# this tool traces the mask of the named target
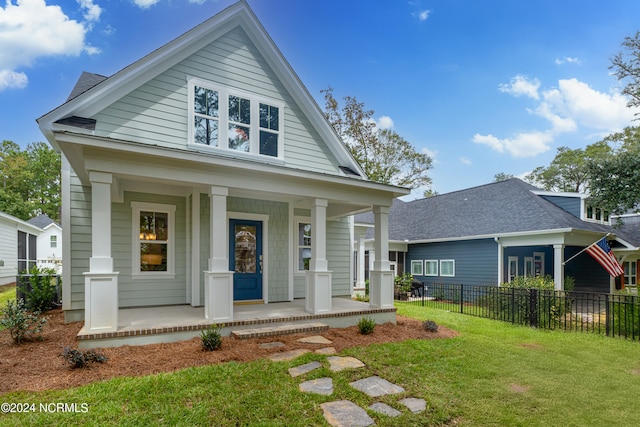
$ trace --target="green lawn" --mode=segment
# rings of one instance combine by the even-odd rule
[[[16,295],[16,291],[15,286],[4,286],[0,287],[0,307],[1,307],[5,306],[7,301],[15,299]]]
[[[69,390],[34,393],[10,393],[0,397],[0,402],[35,404],[36,413],[0,415],[0,425],[132,425],[300,426],[325,425],[320,403],[347,398],[364,408],[378,400],[400,409],[397,400],[404,397],[418,397],[427,400],[427,412],[413,415],[404,410],[402,416],[393,419],[370,412],[378,426],[446,425],[467,426],[637,426],[640,414],[637,398],[640,394],[640,343],[588,334],[541,331],[500,322],[442,311],[398,304],[399,314],[436,321],[461,333],[454,339],[412,341],[351,349],[341,354],[355,356],[366,363],[366,368],[337,373],[329,372],[326,367],[297,378],[290,378],[287,368],[314,360],[325,361],[325,356],[308,354],[292,362],[275,363],[265,360],[248,363],[228,363],[133,379],[116,379]],[[405,388],[406,393],[373,399],[349,387],[348,383],[371,375],[378,375]],[[329,397],[301,393],[298,389],[299,382],[326,376],[333,377],[335,392]],[[41,410],[39,403],[56,403],[77,404],[78,413],[46,413]]]

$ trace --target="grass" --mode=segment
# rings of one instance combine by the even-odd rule
[[[0,415],[0,425],[44,426],[49,425],[218,425],[300,426],[325,425],[320,403],[346,398],[365,408],[376,401],[382,401],[402,410],[397,401],[404,397],[418,397],[427,400],[427,412],[412,414],[403,409],[403,416],[394,419],[370,412],[378,426],[446,425],[469,426],[614,426],[636,425],[640,411],[635,399],[640,393],[640,343],[587,334],[544,331],[438,310],[398,304],[399,314],[424,320],[428,319],[461,332],[457,338],[438,340],[418,340],[346,350],[341,354],[355,356],[367,364],[365,368],[334,373],[325,367],[297,378],[291,378],[286,369],[314,360],[327,361],[324,356],[308,354],[292,362],[273,362],[262,360],[249,363],[227,363],[138,378],[119,378],[68,390],[33,393],[10,393],[0,397],[0,402],[36,404],[34,413]],[[372,399],[350,387],[348,383],[371,375],[378,375],[405,388],[406,392],[400,395]],[[333,377],[335,393],[328,397],[303,393],[298,390],[299,382],[327,376]],[[40,412],[39,403],[77,403],[78,412]]]
[[[15,299],[16,295],[16,290],[15,286],[0,286],[0,307],[6,305],[7,300],[11,300]]]

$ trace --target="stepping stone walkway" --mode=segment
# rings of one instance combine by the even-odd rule
[[[366,410],[350,401],[346,400],[321,403],[324,417],[330,425],[335,427],[346,426],[369,426],[376,423],[369,415]],[[349,385],[373,398],[387,395],[403,393],[406,389],[377,376],[373,376],[352,382]],[[332,377],[324,377],[303,382],[299,384],[299,391],[329,396],[334,392]],[[353,357],[328,356],[327,360],[329,364],[329,369],[333,372],[339,372],[346,369],[357,369],[366,366],[363,362]],[[398,403],[404,406],[413,413],[418,413],[426,410],[426,400],[411,397],[398,400]],[[316,361],[290,368],[288,372],[294,378],[308,373],[322,367],[322,362]],[[372,411],[390,417],[400,416],[402,412],[382,402],[376,402],[367,407]],[[275,353],[269,358],[273,361],[289,361],[311,351],[307,349],[297,349],[287,352]],[[331,341],[321,336],[313,336],[297,340],[307,344],[331,344]],[[324,347],[314,352],[325,355],[333,354],[337,351],[332,347]],[[277,342],[258,344],[263,348],[277,348],[285,345]]]
[[[278,342],[271,342],[258,344],[258,347],[262,349],[271,349],[285,347],[286,345],[282,342]]]

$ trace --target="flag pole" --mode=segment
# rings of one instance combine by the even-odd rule
[[[562,263],[562,265],[566,265],[567,263],[575,258],[581,254],[594,244],[598,242],[603,239],[605,239],[612,233],[607,233],[604,237],[597,240],[590,245],[587,246],[576,254],[567,260]]]

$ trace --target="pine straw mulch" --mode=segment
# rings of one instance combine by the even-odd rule
[[[396,342],[413,339],[451,338],[458,333],[440,325],[437,333],[427,332],[422,328],[422,322],[413,319],[397,316],[397,324],[378,324],[372,335],[360,335],[356,326],[345,328],[332,328],[320,334],[333,342],[329,346],[299,343],[298,338],[317,334],[306,333],[242,340],[224,336],[222,348],[214,352],[203,351],[199,337],[175,343],[128,346],[100,349],[108,358],[108,363],[94,364],[84,369],[71,369],[60,355],[65,347],[77,348],[76,336],[82,326],[82,322],[64,324],[62,310],[55,310],[46,314],[49,318],[41,339],[15,345],[7,330],[0,331],[0,394],[16,391],[38,391],[50,389],[65,389],[115,377],[133,377],[175,371],[183,368],[235,361],[244,362],[267,357],[276,352],[288,351],[298,348],[316,349],[331,346],[339,352],[347,348],[377,343]],[[273,349],[260,349],[258,343],[281,341],[286,346]]]

